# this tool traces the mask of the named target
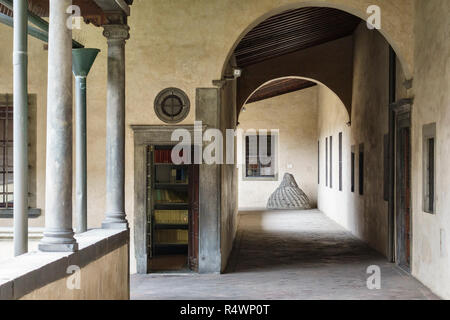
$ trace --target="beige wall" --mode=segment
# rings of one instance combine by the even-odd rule
[[[343,106],[336,96],[322,90],[319,95],[319,133],[321,144],[321,183],[319,189],[319,208],[324,212],[381,253],[387,256],[388,234],[388,206],[383,194],[384,176],[383,146],[384,136],[388,131],[388,108],[389,46],[383,37],[377,31],[369,31],[363,23],[355,30],[354,39],[354,70],[351,127],[347,127],[348,115],[344,111]],[[333,190],[325,186],[325,137],[333,135]],[[338,132],[343,132],[343,191],[338,191]],[[359,195],[358,175],[359,169],[359,146],[362,142],[364,146],[364,195]],[[355,145],[355,193],[350,191],[350,149]]]
[[[318,208],[327,215],[347,229],[351,231],[354,224],[354,212],[350,211],[352,204],[350,189],[350,128],[347,124],[349,120],[348,112],[340,99],[330,90],[326,87],[320,86],[318,92],[318,138],[320,141],[320,158],[319,162],[320,182],[318,188]],[[333,136],[333,166],[332,170],[333,176],[333,188],[326,187],[326,144],[325,139],[331,136]],[[339,168],[338,161],[339,157],[338,140],[340,131],[343,135],[343,148],[342,152],[343,158],[343,171],[342,175],[343,179],[342,183],[343,187],[343,191],[339,191]]]
[[[450,199],[449,195],[450,169],[448,165],[450,153],[450,24],[450,1],[444,0],[432,0],[426,1],[416,0],[416,11],[415,34],[416,37],[415,56],[418,65],[415,70],[413,87],[414,95],[414,103],[412,109],[412,211],[413,220],[412,270],[413,274],[440,296],[450,299]],[[430,214],[423,212],[422,193],[422,129],[423,125],[436,122],[436,214]]]
[[[128,259],[129,249],[128,245],[124,245],[82,268],[80,271],[80,289],[76,289],[72,290],[68,289],[67,282],[73,284],[72,278],[68,277],[55,281],[26,295],[21,298],[23,300],[125,300],[129,299],[129,270]]]
[[[239,128],[245,131],[251,129],[259,130],[264,129],[279,129],[278,144],[278,181],[244,181],[242,171],[244,167],[243,148],[243,139],[239,139],[237,152],[239,167],[239,209],[265,208],[270,196],[280,184],[286,172],[293,174],[299,186],[308,196],[313,206],[317,204],[317,98],[318,86],[291,93],[245,105],[246,111],[241,113],[239,117]],[[289,163],[293,168],[288,168]]]
[[[236,162],[233,164],[226,164],[221,166],[221,215],[220,219],[221,229],[221,239],[220,243],[221,249],[221,270],[224,271],[233,246],[233,242],[237,231],[238,197],[238,172]],[[237,121],[236,118],[236,81],[227,81],[222,88],[221,93],[221,127],[225,137],[226,129],[235,129]],[[224,138],[224,154],[226,155],[226,143]],[[237,141],[233,136],[233,142]],[[224,159],[226,163],[226,156]],[[231,72],[231,66],[229,72]]]

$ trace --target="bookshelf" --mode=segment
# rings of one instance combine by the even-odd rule
[[[194,249],[198,246],[198,239],[194,235],[199,233],[194,231],[198,225],[198,212],[193,205],[194,195],[199,193],[193,190],[199,186],[194,186],[191,177],[195,172],[194,165],[188,164],[176,165],[171,162],[171,154],[172,146],[149,146],[147,152],[147,247],[149,255],[149,272],[192,269],[196,271],[196,257],[192,254],[199,251]]]

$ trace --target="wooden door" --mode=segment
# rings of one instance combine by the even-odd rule
[[[190,201],[189,220],[189,231],[188,260],[188,264],[190,269],[194,271],[198,271],[198,263],[199,241],[199,165],[194,164],[189,166],[189,197]]]
[[[411,218],[411,139],[410,113],[408,109],[407,111],[397,113],[397,120],[396,155],[397,159],[396,174],[396,234],[397,264],[410,273],[411,261],[411,235],[412,237]]]

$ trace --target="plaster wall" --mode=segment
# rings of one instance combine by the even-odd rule
[[[221,167],[221,242],[221,271],[225,270],[233,245],[237,229],[238,199],[238,171],[236,163],[236,152],[230,151],[230,156],[235,161],[232,163],[227,163],[226,159],[227,155],[227,143],[234,143],[234,150],[236,150],[236,138],[233,136],[229,137],[225,134],[227,129],[235,129],[236,125],[236,81],[227,81],[221,89],[221,126],[224,138],[223,145],[224,164]]]
[[[319,209],[328,215],[378,251],[387,256],[388,234],[388,203],[384,199],[384,161],[383,156],[384,136],[388,131],[388,110],[389,46],[379,32],[367,30],[365,24],[361,24],[354,33],[353,97],[352,102],[351,127],[345,126],[349,120],[336,96],[322,88],[319,93],[319,134],[321,145],[321,182],[319,188]],[[325,187],[325,138],[333,135],[333,188]],[[343,191],[339,191],[338,168],[338,133],[343,132]],[[359,194],[359,144],[364,144],[364,195]],[[350,172],[350,154],[352,145],[355,149],[355,190],[351,193]]]
[[[319,176],[320,182],[318,186],[318,208],[332,219],[350,231],[353,225],[354,215],[354,211],[348,211],[352,206],[351,202],[350,183],[350,138],[351,128],[346,124],[350,121],[348,113],[342,102],[331,90],[324,86],[318,87],[318,139],[320,144],[319,159]],[[333,153],[332,158],[333,188],[326,187],[326,144],[325,139],[331,136],[333,136]],[[343,190],[339,192],[339,133],[342,132],[342,154],[343,158],[342,167],[342,184]]]
[[[251,181],[243,179],[243,170],[245,170],[244,141],[242,137],[238,140],[237,154],[239,166],[239,209],[246,210],[266,208],[267,202],[270,196],[280,184],[286,172],[293,174],[299,186],[306,194],[310,200],[313,207],[317,204],[317,120],[318,113],[317,100],[318,85],[303,90],[260,101],[245,105],[246,111],[239,114],[239,128],[244,132],[250,129],[260,130],[264,129],[269,130],[273,129],[279,130],[278,139],[278,179],[274,181]]]
[[[412,273],[437,294],[446,299],[450,299],[450,213],[448,209],[450,205],[449,191],[450,171],[448,164],[450,153],[450,48],[450,2],[446,0],[435,0],[425,1],[415,0],[416,9],[415,30],[415,58],[418,64],[415,70],[413,87],[414,101],[412,108],[412,214],[413,219],[412,224]],[[436,123],[436,195],[435,199],[436,213],[430,214],[423,211],[422,189],[423,185],[422,138],[422,126],[431,123]]]
[[[74,285],[75,281],[73,276],[66,277],[48,284],[22,297],[21,300],[129,300],[129,272],[128,257],[129,249],[128,245],[124,245],[87,265],[80,270],[80,285],[79,289],[68,289],[68,283]]]

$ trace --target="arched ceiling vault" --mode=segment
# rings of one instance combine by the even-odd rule
[[[242,69],[242,76],[238,79],[237,96],[237,110],[238,114],[245,103],[260,100],[264,98],[298,90],[312,86],[311,82],[299,79],[299,77],[313,79],[327,86],[337,94],[351,115],[351,102],[353,82],[353,40],[352,36],[357,26],[361,23],[361,19],[351,14],[333,8],[319,7],[305,7],[287,11],[273,16],[262,22],[247,33],[239,43],[236,48],[233,55],[237,67]],[[272,79],[282,79],[280,83],[264,85]]]

